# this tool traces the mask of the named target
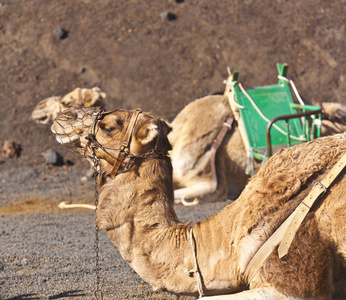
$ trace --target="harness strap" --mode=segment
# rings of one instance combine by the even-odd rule
[[[211,149],[211,156],[210,161],[211,165],[212,181],[211,193],[215,192],[217,187],[217,176],[215,163],[215,159],[216,153],[224,138],[228,130],[230,130],[232,126],[234,119],[233,117],[228,117],[226,121],[223,124],[223,126],[220,131],[213,143]]]
[[[195,239],[193,235],[193,225],[190,230],[190,237],[191,245],[193,253],[194,267],[194,269],[190,270],[185,270],[184,273],[190,276],[191,274],[195,273],[197,283],[197,287],[199,294],[199,299],[203,299],[202,298],[204,294],[203,289],[202,278],[199,269],[197,260],[196,249],[196,244]]]
[[[321,183],[316,183],[308,195],[298,206],[295,210],[261,247],[253,257],[245,269],[244,276],[246,282],[250,283],[260,268],[276,246],[281,242],[279,249],[279,257],[281,258],[286,255],[293,239],[300,225],[312,206],[320,195],[326,192],[326,190],[341,172],[345,166],[346,162],[346,152],[338,162],[324,178]]]
[[[317,182],[306,198],[301,203],[297,208],[295,215],[285,233],[278,249],[279,258],[284,257],[288,252],[289,248],[296,233],[300,225],[318,197],[326,192],[328,188],[336,178],[342,171],[346,164],[346,152],[336,165],[335,164],[328,174],[321,182]]]
[[[133,131],[135,125],[139,115],[141,112],[140,110],[136,110],[132,115],[130,122],[127,128],[121,148],[122,148],[122,151],[119,151],[119,152],[111,172],[110,175],[113,179],[116,175],[120,166],[121,165],[126,154],[125,148],[126,149],[129,147]]]

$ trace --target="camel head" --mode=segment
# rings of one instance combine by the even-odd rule
[[[41,124],[48,124],[52,120],[54,120],[59,113],[71,107],[94,107],[98,106],[105,107],[105,102],[106,94],[97,87],[95,87],[91,89],[83,88],[77,88],[63,97],[57,96],[50,97],[43,100],[38,103],[34,109],[31,116],[32,119]]]
[[[99,106],[104,107],[105,104],[104,101],[106,97],[106,94],[99,89],[101,88],[95,87],[91,89],[83,88],[76,88],[75,90],[68,94],[64,96],[61,100],[62,105],[66,108],[73,107],[94,107]]]
[[[32,119],[41,124],[46,124],[48,123],[56,117],[59,112],[63,110],[63,106],[61,103],[61,97],[57,96],[53,96],[45,99],[39,102],[34,109],[31,116]]]
[[[322,122],[321,135],[324,136],[345,132],[346,130],[346,106],[340,103],[332,102],[323,102],[322,104],[321,102],[322,110]]]
[[[338,122],[341,123],[346,124],[346,106],[340,103],[334,102],[324,102],[320,105],[322,106],[322,111],[324,115],[325,118],[334,122]]]
[[[171,148],[167,136],[171,129],[166,123],[152,114],[148,113],[144,113],[138,110],[131,110],[115,109],[111,111],[103,111],[99,108],[70,108],[58,114],[51,128],[58,142],[65,145],[69,148],[78,152],[86,157],[90,160],[97,158],[100,164],[102,174],[111,174],[117,161],[124,161],[122,168],[132,159],[150,157],[157,155],[166,155]]]

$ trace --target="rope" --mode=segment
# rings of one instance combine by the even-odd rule
[[[194,269],[190,270],[185,270],[185,274],[191,275],[189,274],[194,273],[196,274],[197,286],[199,294],[199,298],[202,298],[203,296],[203,292],[202,281],[200,273],[198,267],[196,252],[196,248],[195,241],[193,235],[193,225],[190,230],[190,237],[191,245],[193,252],[194,265]]]
[[[301,105],[305,105],[305,104],[301,98],[295,85],[293,81],[294,80],[292,80],[280,75],[278,75],[278,78],[281,80],[283,80],[289,83],[291,86],[298,100]]]
[[[258,113],[262,118],[264,120],[268,123],[270,122],[270,120],[264,116],[253,100],[240,83],[238,83],[238,85],[240,89],[244,94],[253,106]],[[281,133],[285,135],[289,135],[290,137],[291,138],[300,141],[305,141],[305,139],[306,138],[293,136],[289,134],[283,130],[275,124],[273,124],[274,129],[275,128]]]
[[[229,86],[231,90],[233,90],[235,85],[235,84],[239,83],[236,81],[224,80],[224,82],[223,83]],[[234,97],[228,97],[229,100],[232,101],[233,104],[237,107],[241,109],[242,109],[246,108],[235,101]]]
[[[60,202],[60,205],[59,203],[58,208],[62,209],[69,208],[83,208],[95,210],[96,208],[96,206],[87,204],[66,204],[66,202]]]

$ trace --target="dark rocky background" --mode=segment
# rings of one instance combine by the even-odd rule
[[[98,86],[107,93],[107,108],[121,107],[130,109],[139,107],[157,114],[171,121],[184,106],[195,99],[216,91],[224,91],[223,80],[227,78],[227,65],[240,70],[240,79],[246,88],[277,82],[276,62],[285,62],[289,64],[288,76],[293,79],[302,96],[317,104],[322,101],[338,101],[346,104],[345,94],[346,58],[346,2],[341,0],[265,1],[211,1],[207,0],[127,1],[85,1],[3,0],[0,9],[0,87],[1,139],[13,139],[22,145],[20,164],[34,166],[43,162],[41,152],[48,147],[53,147],[61,151],[47,126],[40,126],[30,121],[30,114],[38,101],[53,95],[64,95],[76,88]],[[6,162],[5,169],[19,166],[14,161]],[[64,35],[58,29],[64,29]]]

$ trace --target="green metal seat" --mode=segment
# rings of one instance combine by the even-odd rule
[[[233,75],[230,68],[229,71],[230,75],[226,83],[226,88],[225,92],[229,97],[231,107],[233,112],[236,116],[249,159],[251,160],[256,159],[264,161],[279,149],[302,143],[311,140],[320,135],[321,108],[316,106],[305,105],[301,99],[295,87],[293,82],[286,77],[288,64],[277,64],[279,82],[277,84],[252,88],[245,90],[238,81],[239,72],[235,71]],[[291,92],[292,88],[299,103],[294,102]],[[316,118],[319,122],[315,122]]]

